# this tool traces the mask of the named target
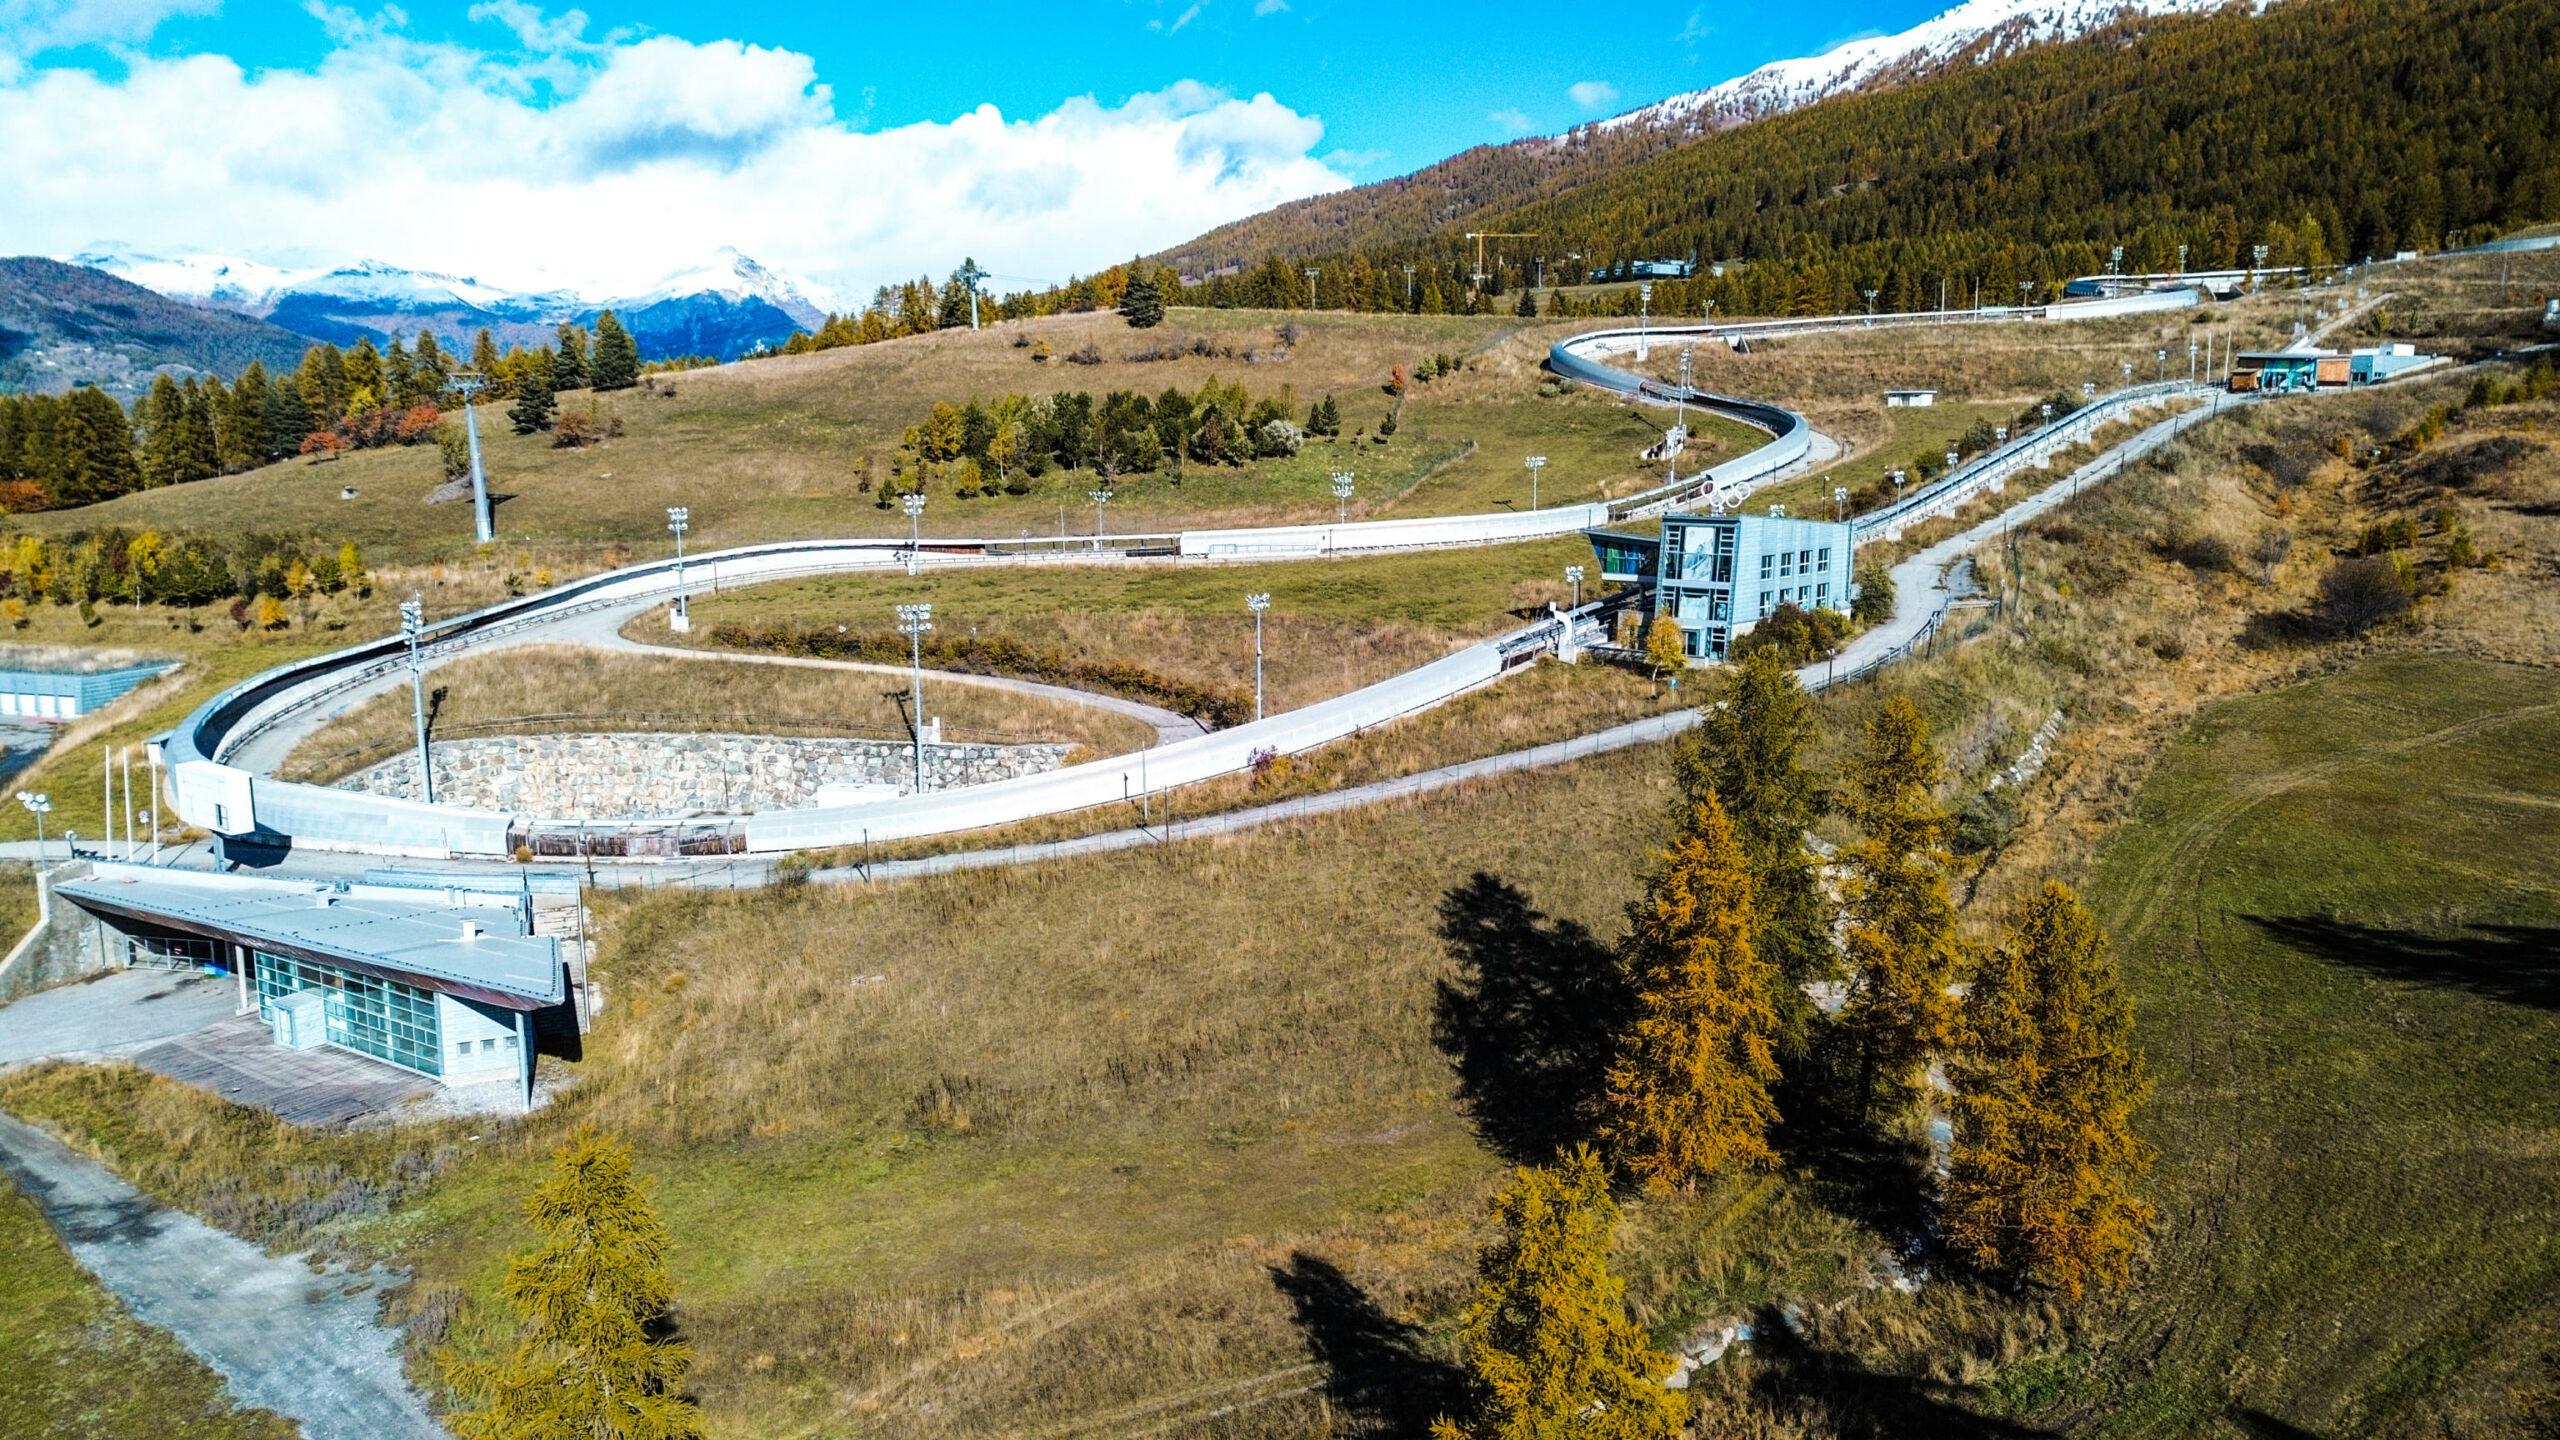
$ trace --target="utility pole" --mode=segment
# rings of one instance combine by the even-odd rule
[[[473,501],[476,545],[487,545],[493,542],[493,520],[477,432],[474,397],[487,384],[487,377],[477,372],[465,371],[454,374],[451,382],[464,398],[467,442]]]
[[[676,575],[678,593],[671,619],[671,629],[680,633],[689,632],[689,595],[686,588],[683,546],[683,538],[689,527],[689,508],[678,506],[667,507],[668,527],[674,535]]]
[[[423,626],[423,596],[414,595],[398,607],[412,680],[413,712],[421,782],[421,793],[425,803],[432,805],[436,803],[423,690],[423,668],[420,649]]]
[[[1532,485],[1532,511],[1539,509],[1538,486],[1540,473],[1548,461],[1544,455],[1527,456],[1526,465],[1531,475]]]
[[[911,641],[912,706],[911,733],[914,775],[913,793],[922,794],[925,789],[922,728],[924,717],[921,694],[921,636],[932,629],[931,619],[932,607],[928,602],[896,605],[898,627]]]
[[[907,556],[907,573],[912,577],[920,572],[920,516],[926,505],[926,496],[919,490],[910,493],[902,498],[902,506],[911,523],[911,541]]]
[[[1255,718],[1258,722],[1264,715],[1264,615],[1270,604],[1270,594],[1266,593],[1248,593],[1245,602],[1254,619]]]

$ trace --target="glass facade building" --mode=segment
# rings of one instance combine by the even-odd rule
[[[1853,527],[1843,523],[1769,515],[1676,513],[1664,516],[1658,535],[1587,531],[1606,580],[1650,587],[1655,611],[1679,627],[1687,656],[1720,661],[1728,655],[1734,637],[1785,605],[1846,611],[1853,600]]]
[[[255,971],[261,1017],[272,1022],[271,1004],[279,997],[304,990],[323,996],[328,1042],[428,1076],[442,1075],[441,1031],[435,994],[412,986],[313,961],[280,956],[258,950]]]

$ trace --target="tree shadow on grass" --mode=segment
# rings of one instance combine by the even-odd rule
[[[1295,1318],[1316,1361],[1327,1370],[1327,1397],[1334,1408],[1369,1432],[1400,1437],[1424,1435],[1435,1417],[1455,1414],[1463,1398],[1461,1371],[1423,1348],[1420,1328],[1386,1314],[1363,1290],[1328,1261],[1300,1250],[1270,1271],[1275,1287],[1292,1303]]]
[[[2453,935],[2430,935],[2317,916],[2248,916],[2248,921],[2271,939],[2294,950],[2382,978],[2406,980],[2438,988],[2463,990],[2506,1003],[2560,1011],[2560,927],[2509,925],[2470,926]]]
[[[1852,1440],[2031,1440],[2055,1433],[1975,1413],[1958,1403],[1959,1389],[1919,1378],[1877,1372],[1847,1353],[1820,1349],[1798,1334],[1779,1311],[1767,1309],[1755,1317],[1752,1351],[1756,1366],[1750,1385],[1757,1401],[1780,1414],[1814,1411],[1820,1415],[1819,1433]]]
[[[2230,1411],[2227,1417],[2237,1423],[2244,1432],[2255,1440],[2323,1440],[2319,1434],[2253,1408],[2241,1408]]]
[[[1633,1011],[1634,998],[1612,949],[1575,922],[1555,920],[1533,909],[1523,891],[1481,871],[1441,899],[1439,933],[1462,968],[1458,979],[1439,982],[1434,1014],[1434,1042],[1448,1055],[1459,1082],[1459,1097],[1486,1143],[1517,1164],[1542,1164],[1582,1134],[1602,1089],[1615,1038]]]
[[[1785,1072],[1774,1094],[1782,1119],[1771,1138],[1786,1165],[1803,1176],[1810,1197],[1827,1210],[1872,1230],[1905,1265],[1914,1266],[1936,1263],[1934,1187],[1929,1146],[1906,1133],[1883,1133],[1860,1116],[1854,1047],[1836,1028],[1837,1020],[1819,1020],[1802,1060]]]

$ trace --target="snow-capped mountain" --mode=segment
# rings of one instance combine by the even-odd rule
[[[1836,94],[1921,77],[1956,63],[1981,64],[2032,46],[2067,40],[2130,16],[2206,12],[2222,9],[2234,0],[1969,0],[1899,34],[1854,39],[1816,56],[1777,61],[1713,87],[1675,96],[1599,123],[1604,130],[1636,127],[1701,133],[1800,108]],[[2241,0],[2261,10],[2269,0]]]
[[[591,323],[608,308],[631,329],[645,358],[706,354],[728,359],[786,340],[795,328],[814,328],[825,316],[804,287],[730,247],[633,295],[588,295],[566,290],[515,291],[478,280],[369,260],[297,269],[240,257],[209,254],[160,255],[102,245],[70,258],[72,263],[97,269],[174,299],[254,316],[310,338],[340,343],[433,331],[449,343],[468,340],[484,327],[501,343],[540,343],[564,320]]]

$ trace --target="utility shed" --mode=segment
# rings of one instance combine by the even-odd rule
[[[531,1096],[538,1019],[547,1031],[576,1025],[569,984],[557,939],[525,934],[518,903],[507,897],[448,892],[441,903],[410,890],[102,863],[91,878],[61,883],[53,893],[98,919],[110,964],[231,974],[238,984],[240,1014],[255,1009],[281,1044],[309,1044],[311,998],[318,1001],[319,1041],[451,1085],[513,1080]]]
[[[1937,393],[1933,388],[1896,388],[1885,391],[1885,402],[1888,408],[1917,408],[1934,406]]]

